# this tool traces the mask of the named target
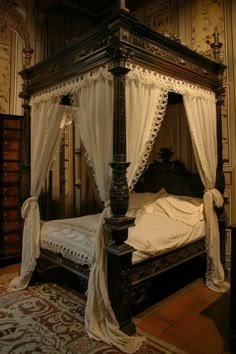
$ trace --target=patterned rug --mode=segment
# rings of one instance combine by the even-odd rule
[[[10,281],[14,276],[13,274],[7,274],[0,277],[0,354],[36,354],[40,353],[47,354],[115,354],[121,353],[118,349],[109,347],[106,344],[89,339],[84,328],[84,319],[85,301],[75,292],[71,290],[63,288],[56,284],[52,283],[45,283],[32,286],[25,290],[17,292],[9,292],[7,288]],[[147,338],[146,342],[137,354],[168,354],[179,354],[185,353],[155,338]]]

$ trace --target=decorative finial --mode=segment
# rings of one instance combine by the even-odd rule
[[[220,50],[222,46],[222,44],[223,43],[219,42],[219,35],[217,27],[214,28],[214,33],[212,35],[214,38],[214,42],[210,44],[211,47],[213,51],[214,58],[216,62],[220,62],[221,61],[220,58]]]
[[[214,37],[214,42],[217,43],[219,42],[219,34],[216,26],[214,29],[214,32],[212,36]]]
[[[129,12],[129,10],[126,6],[126,1],[124,0],[120,0],[120,9],[125,11]]]

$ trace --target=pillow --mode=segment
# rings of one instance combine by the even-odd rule
[[[143,193],[139,193],[132,191],[130,192],[129,197],[129,210],[136,210],[141,209],[146,205],[153,203],[154,201],[165,193],[166,193],[165,189],[163,187],[161,190],[156,193],[151,193],[147,192]]]
[[[164,193],[151,204],[144,206],[142,210],[145,214],[159,215],[167,217],[173,220],[181,222],[193,227],[198,223],[204,219],[203,205],[203,201],[200,199],[189,197],[177,196],[166,193]]]

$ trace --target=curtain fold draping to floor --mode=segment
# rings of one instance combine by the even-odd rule
[[[208,287],[216,291],[222,292],[229,288],[229,284],[224,281],[225,278],[224,271],[220,258],[220,242],[219,227],[214,205],[217,207],[222,207],[224,200],[220,192],[215,188],[217,164],[217,135],[216,126],[217,122],[216,117],[216,102],[214,98],[208,95],[205,97],[192,97],[188,94],[184,94],[183,97],[185,107],[191,136],[196,163],[203,184],[205,188],[204,196],[203,200],[206,220],[207,248],[207,262],[206,283]]]
[[[40,194],[46,177],[48,173],[57,150],[59,146],[64,124],[63,119],[64,107],[59,104],[57,97],[51,97],[48,99],[32,104],[31,123],[31,184],[30,197],[24,203],[21,210],[22,217],[24,220],[24,224],[22,244],[22,255],[20,275],[11,282],[10,287],[18,290],[23,289],[28,286],[32,273],[35,269],[36,261],[40,254],[40,215],[38,202],[38,198]]]

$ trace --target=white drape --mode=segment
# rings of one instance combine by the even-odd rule
[[[184,93],[183,98],[185,107],[191,136],[196,163],[202,182],[205,188],[204,199],[204,207],[206,219],[207,231],[206,229],[207,239],[208,267],[206,277],[206,282],[208,287],[216,291],[224,291],[228,288],[228,284],[224,280],[224,270],[221,263],[220,256],[220,239],[218,222],[214,206],[221,207],[223,204],[223,197],[219,191],[215,188],[217,163],[217,157],[216,106],[215,98],[208,95],[204,97],[194,97]]]
[[[109,164],[112,160],[113,127],[113,82],[111,77],[103,75],[102,69],[99,74],[90,78],[89,75],[85,77],[81,88],[77,91],[73,93],[73,99],[75,104],[79,106],[80,113],[79,114],[78,121],[80,136],[87,153],[89,162],[93,169],[95,181],[99,191],[101,200],[105,202],[109,199],[109,194],[111,179],[110,167]]]
[[[32,105],[31,128],[31,190],[30,192],[31,196],[24,203],[22,207],[22,217],[24,220],[24,224],[22,244],[22,259],[20,272],[20,276],[14,279],[13,280],[10,285],[10,289],[17,290],[23,289],[27,287],[36,265],[36,260],[39,256],[40,252],[40,215],[39,211],[38,200],[43,184],[52,162],[59,144],[61,135],[61,131],[60,127],[63,128],[62,120],[63,116],[64,108],[60,106],[56,97],[52,97],[51,99],[33,104]]]
[[[149,155],[162,122],[167,104],[168,92],[151,81],[145,81],[138,75],[133,75],[131,71],[131,74],[128,73],[126,81],[125,91],[126,99],[126,113],[127,121],[126,125],[127,143],[127,161],[131,163],[127,172],[127,179],[130,191],[134,186],[144,169]]]
[[[101,199],[106,202],[104,211],[101,216],[96,236],[96,247],[94,263],[91,267],[88,286],[85,316],[85,322],[86,330],[89,336],[97,340],[102,340],[108,344],[114,346],[127,353],[134,353],[139,349],[144,339],[143,337],[131,337],[120,331],[119,326],[111,306],[107,290],[106,277],[105,235],[103,227],[104,217],[109,217],[110,209],[108,205],[111,176],[111,169],[108,164],[112,161],[113,131],[113,99],[114,95],[113,82],[109,76],[100,71],[100,74],[92,77],[86,76],[80,89],[73,94],[73,99],[80,109],[80,113],[78,118],[78,122],[81,138],[88,155],[88,159],[94,171],[95,180],[99,190]],[[141,111],[136,118],[136,124],[138,124]],[[154,115],[149,117],[150,121],[154,119]],[[142,136],[136,138],[141,140]],[[153,112],[153,107],[150,111]]]

